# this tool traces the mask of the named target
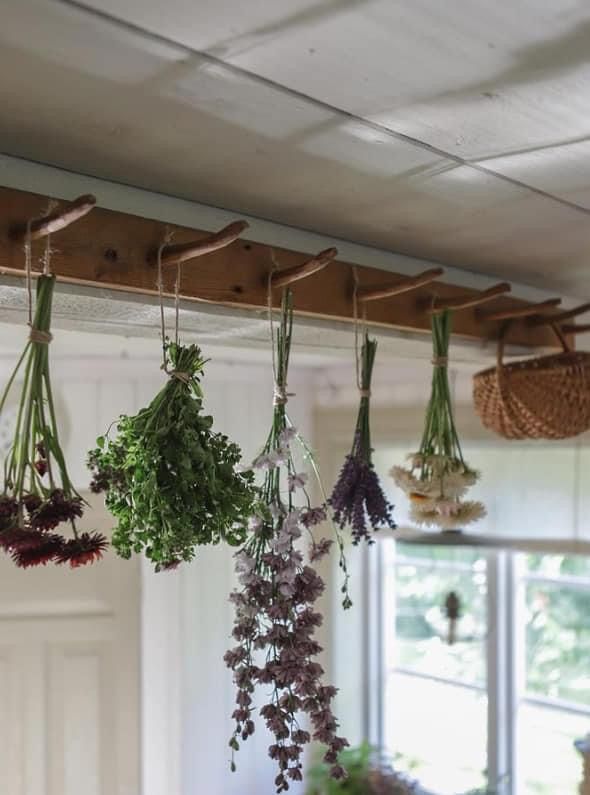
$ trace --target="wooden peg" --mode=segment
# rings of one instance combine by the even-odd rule
[[[447,299],[441,303],[426,309],[431,314],[437,314],[447,310],[461,310],[478,306],[492,300],[499,295],[507,293],[511,291],[511,284],[504,282],[495,285],[479,293],[474,295]]]
[[[36,219],[30,223],[30,239],[35,240],[57,232],[63,229],[89,213],[96,204],[96,197],[90,194],[86,194],[75,199],[62,209],[57,209],[40,218]],[[15,241],[23,241],[27,235],[27,223],[20,223],[11,228],[9,235]]]
[[[571,324],[565,324],[560,327],[562,332],[566,335],[583,333],[590,332],[590,324],[581,324],[577,325]]]
[[[589,302],[572,309],[564,311],[560,313],[541,317],[534,317],[529,320],[530,325],[534,326],[545,325],[560,324],[564,321],[574,318],[590,310],[590,302]]]
[[[445,273],[443,268],[434,268],[426,271],[420,274],[400,280],[392,285],[374,288],[368,287],[359,288],[357,292],[358,301],[365,302],[391,297],[414,290],[430,283]]]
[[[294,282],[307,277],[321,270],[329,264],[337,255],[337,249],[333,247],[322,251],[312,258],[299,265],[279,271],[274,272],[271,277],[271,283],[273,288],[277,288],[284,287]]]
[[[546,311],[561,305],[561,298],[552,298],[539,303],[531,304],[501,311],[496,311],[488,312],[482,311],[477,313],[479,319],[483,321],[499,321],[511,319],[523,318],[541,314]]]
[[[245,221],[237,221],[231,223],[219,231],[197,241],[168,245],[162,250],[161,259],[162,265],[175,265],[210,253],[227,246],[234,242],[250,225]],[[152,263],[157,260],[157,249],[148,252],[148,261]]]

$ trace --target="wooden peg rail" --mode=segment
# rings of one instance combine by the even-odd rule
[[[305,278],[323,269],[336,257],[338,252],[336,248],[329,248],[321,252],[300,265],[274,272],[271,277],[271,283],[273,288],[278,288],[286,286]]]
[[[216,251],[229,245],[239,238],[244,231],[250,227],[246,221],[238,221],[229,224],[223,229],[200,240],[183,243],[166,245],[161,254],[162,265],[176,265]],[[159,247],[148,254],[148,262],[157,262],[157,253]]]
[[[52,266],[61,281],[156,296],[156,253],[168,230],[173,232],[173,242],[164,249],[162,261],[167,265],[199,257],[183,274],[182,297],[186,299],[258,311],[266,311],[268,283],[273,257],[281,269],[272,276],[272,301],[277,307],[281,299],[281,285],[291,284],[296,314],[326,320],[353,322],[354,264],[336,260],[335,248],[312,255],[237,238],[246,228],[245,222],[236,221],[220,231],[194,230],[94,206],[94,197],[82,197],[74,202],[60,202],[56,210],[31,224],[31,238],[57,233]],[[443,272],[435,268],[414,277],[370,267],[356,267],[359,282],[357,295],[363,297],[367,322],[378,327],[415,332],[430,332],[430,308],[455,307],[453,333],[467,339],[488,341],[497,337],[500,323],[478,315],[477,305],[493,300],[496,312],[524,311],[528,303],[505,295],[507,284],[481,292],[434,280]],[[27,220],[44,215],[49,197],[0,187],[0,274],[24,275],[23,241]],[[512,324],[506,341],[529,347],[555,347],[555,336],[549,327],[525,322]],[[175,268],[163,268],[165,293],[173,294]],[[34,267],[43,253],[43,243],[32,246]]]

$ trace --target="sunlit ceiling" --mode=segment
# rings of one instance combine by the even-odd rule
[[[3,152],[276,220],[284,223],[586,298],[590,298],[590,6],[583,0],[281,0],[207,0],[86,0],[3,0],[0,33],[0,148]]]

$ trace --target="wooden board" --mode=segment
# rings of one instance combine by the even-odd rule
[[[152,256],[168,230],[172,231],[174,244],[201,239],[216,230],[198,230],[166,225],[162,222],[97,207],[86,216],[52,237],[52,270],[64,281],[146,294],[157,293],[157,270]],[[268,275],[276,261],[281,269],[297,265],[309,258],[309,254],[273,247],[242,238],[223,249],[183,265],[181,291],[183,298],[245,308],[261,309],[267,306]],[[353,264],[335,260],[323,270],[292,285],[296,313],[323,319],[353,321]],[[477,295],[477,291],[437,282],[412,292],[366,304],[367,321],[372,325],[409,331],[428,332],[431,318],[425,310],[435,298],[443,300],[450,297]],[[10,238],[10,230],[29,219],[44,214],[49,197],[0,187],[0,213],[3,220],[0,232],[0,273],[22,274],[24,270],[23,246]],[[495,339],[500,324],[478,320],[476,308],[456,312],[453,332],[467,339]],[[523,322],[511,329],[508,339],[510,343],[527,346],[555,346],[553,333],[545,327],[532,327]],[[369,287],[392,284],[405,276],[374,268],[358,267],[359,285]],[[502,296],[494,300],[493,307],[500,310],[528,303],[508,296]],[[164,270],[165,293],[172,293],[176,271],[175,266]],[[34,264],[44,252],[44,240],[33,242]],[[280,290],[275,290],[272,297],[275,307],[280,301]]]

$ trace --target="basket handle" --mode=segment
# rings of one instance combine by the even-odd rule
[[[497,359],[497,367],[499,371],[502,369],[506,338],[509,329],[512,324],[512,320],[507,320],[501,327],[498,338]],[[567,340],[561,328],[556,324],[550,324],[550,328],[552,329],[560,344],[564,353],[570,353],[572,349]]]

